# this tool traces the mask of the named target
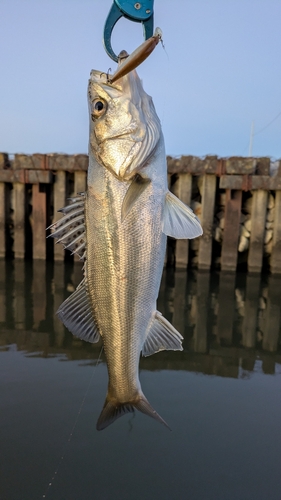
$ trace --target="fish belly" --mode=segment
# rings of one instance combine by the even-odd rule
[[[89,186],[86,204],[86,232],[87,250],[86,273],[87,287],[94,313],[94,318],[103,340],[109,375],[109,393],[111,398],[119,402],[127,402],[135,399],[140,391],[138,368],[140,354],[152,316],[156,309],[156,304],[163,267],[166,242],[166,237],[162,232],[162,209],[161,196],[156,193],[152,182],[137,201],[125,220],[121,222],[122,203],[129,184],[122,182],[104,169],[102,180],[100,179],[96,186]]]

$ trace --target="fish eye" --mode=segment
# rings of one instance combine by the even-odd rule
[[[93,102],[92,107],[92,119],[96,119],[102,116],[105,112],[107,108],[106,103],[103,99],[100,98],[96,98]]]

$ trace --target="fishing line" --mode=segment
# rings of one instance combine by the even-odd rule
[[[68,443],[70,443],[78,421],[84,405],[87,396],[97,367],[101,358],[101,357],[103,350],[103,346],[102,346],[96,363],[93,370],[88,386],[85,393],[79,409],[73,426],[70,432],[69,436],[65,445],[64,446],[62,454],[59,460],[58,464],[52,477],[49,481],[49,482],[44,494],[43,493],[42,498],[46,498],[49,490],[50,488],[53,484],[53,482],[57,475],[62,462],[66,453]]]

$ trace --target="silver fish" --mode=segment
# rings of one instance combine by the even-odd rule
[[[163,350],[182,350],[182,335],[157,311],[156,304],[164,262],[167,235],[177,238],[194,238],[202,234],[202,229],[199,221],[192,211],[168,190],[166,157],[162,130],[151,97],[146,94],[135,69],[111,85],[104,73],[93,70],[89,81],[88,94],[90,118],[89,164],[86,193],[71,199],[71,204],[62,209],[64,217],[53,225],[53,236],[84,260],[84,278],[73,294],[59,307],[58,314],[65,325],[75,336],[90,342],[97,342],[102,336],[109,376],[108,390],[104,406],[97,423],[97,430],[103,429],[127,412],[133,412],[135,408],[167,425],[152,407],[142,392],[139,377],[139,362],[140,354],[147,356]]]

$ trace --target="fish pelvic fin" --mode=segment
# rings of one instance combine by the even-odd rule
[[[159,311],[156,311],[153,318],[152,322],[142,349],[142,356],[149,356],[160,351],[165,350],[183,350],[182,343],[183,337]]]
[[[203,231],[199,220],[192,210],[178,198],[170,192],[168,191],[165,198],[163,220],[163,233],[171,237],[178,239],[192,239],[202,235]]]
[[[145,414],[153,418],[162,424],[170,430],[170,428],[163,418],[155,411],[146,398],[142,393],[139,398],[136,400],[124,403],[116,402],[111,401],[107,395],[103,409],[99,417],[96,425],[96,429],[100,431],[104,429],[113,423],[119,418],[128,413],[134,413],[135,408],[136,409]]]

